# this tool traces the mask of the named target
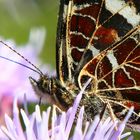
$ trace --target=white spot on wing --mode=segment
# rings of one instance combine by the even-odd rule
[[[96,23],[96,19],[89,15],[86,15],[78,13],[74,13],[74,15],[83,17],[87,17],[94,21],[94,23]]]
[[[81,35],[84,39],[89,40],[90,38],[85,36],[83,33],[75,31],[71,31],[70,34],[73,35],[71,34],[76,35]]]
[[[117,60],[112,51],[107,55],[107,57],[112,65],[113,70],[114,69],[118,67],[119,66]]]
[[[75,10],[80,10],[88,7],[92,5],[90,4],[86,3],[88,4],[77,5],[79,6],[74,5],[73,8]]]
[[[125,6],[126,4],[124,1],[120,0],[106,0],[105,3],[106,8],[113,14],[117,12],[121,9],[123,9],[118,13],[121,15],[125,18],[126,18],[128,23],[132,24],[134,26],[138,25],[140,22],[140,15],[138,14],[136,14],[136,8],[133,6],[130,7],[129,5]]]
[[[98,55],[100,52],[101,51],[97,49],[92,45],[90,44],[89,48],[92,52],[92,54],[94,57]]]

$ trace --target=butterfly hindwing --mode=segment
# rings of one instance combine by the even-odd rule
[[[140,39],[136,36],[139,35],[139,28],[137,28],[137,29],[134,33],[129,36],[125,38],[120,42],[111,48],[107,49],[102,52],[95,58],[88,62],[81,71],[79,77],[79,84],[83,81],[85,76],[89,78],[92,77],[93,79],[93,94],[96,94],[101,97],[105,101],[110,103],[113,110],[118,119],[123,119],[123,118],[128,110],[132,105],[136,109],[134,109],[137,114],[133,116],[131,122],[138,124],[140,124],[139,114],[140,112],[140,59],[140,43],[138,39]]]

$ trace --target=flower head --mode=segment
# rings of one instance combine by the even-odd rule
[[[25,131],[23,130],[19,117],[19,110],[17,106],[17,102],[15,99],[14,106],[13,115],[13,119],[12,119],[6,115],[5,118],[6,126],[7,127],[1,126],[1,130],[2,134],[0,134],[0,138],[6,139],[9,140],[18,140],[16,139],[25,140],[78,140],[116,140],[121,139],[129,135],[130,135],[130,133],[126,133],[122,135],[123,129],[124,131],[126,121],[128,120],[131,115],[133,111],[133,108],[131,108],[125,120],[121,123],[120,123],[116,120],[115,122],[110,118],[104,121],[99,120],[101,119],[97,115],[91,125],[88,121],[84,124],[83,123],[84,107],[81,107],[78,117],[76,125],[74,125],[75,116],[84,90],[84,88],[77,96],[73,105],[67,112],[61,112],[61,114],[57,115],[55,106],[53,107],[52,116],[51,113],[50,114],[51,110],[50,106],[47,110],[48,111],[43,111],[42,116],[41,114],[39,106],[37,104],[36,107],[35,112],[29,116],[26,114],[24,110],[20,110],[21,114],[25,127]],[[49,122],[50,117],[51,119],[51,125]],[[74,130],[75,131],[71,134],[72,130]],[[117,130],[115,129],[116,127],[117,125]],[[85,124],[84,128],[83,127]]]

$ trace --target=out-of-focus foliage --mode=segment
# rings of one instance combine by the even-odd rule
[[[21,44],[27,42],[29,32],[32,27],[36,27],[45,26],[47,31],[46,43],[45,44],[44,49],[42,52],[41,56],[45,62],[50,63],[54,66],[55,66],[55,39],[56,31],[57,19],[59,3],[59,0],[0,0],[0,36],[4,36],[6,38],[12,38],[19,44]]]

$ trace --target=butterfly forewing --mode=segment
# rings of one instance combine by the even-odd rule
[[[134,7],[136,3],[123,1],[114,0],[116,1],[106,0],[83,0],[85,1],[77,0],[61,0],[58,26],[57,45],[57,55],[59,59],[57,61],[57,67],[59,78],[63,81],[70,80],[68,81],[73,81],[73,79],[77,82],[77,76],[84,65],[103,50],[111,46],[112,44],[117,42],[132,29],[139,24],[140,18],[138,15],[138,10]],[[128,20],[132,16],[137,19]],[[124,15],[125,11],[128,11],[128,14]],[[134,15],[131,15],[132,11]]]
[[[57,49],[57,54],[59,58],[57,61],[58,66],[57,64],[59,78],[63,80],[68,80],[72,81],[74,76],[74,73],[77,67],[86,48],[95,29],[96,25],[96,23],[102,2],[103,1],[99,1],[87,0],[81,1],[77,0],[69,1],[61,0],[60,8],[62,8],[60,11],[59,21],[60,27],[58,24],[58,30]],[[92,54],[91,56],[89,53],[88,60],[92,58]],[[96,9],[96,13],[92,11]],[[84,28],[86,24],[87,28]],[[66,17],[70,16],[69,17],[69,18]]]

